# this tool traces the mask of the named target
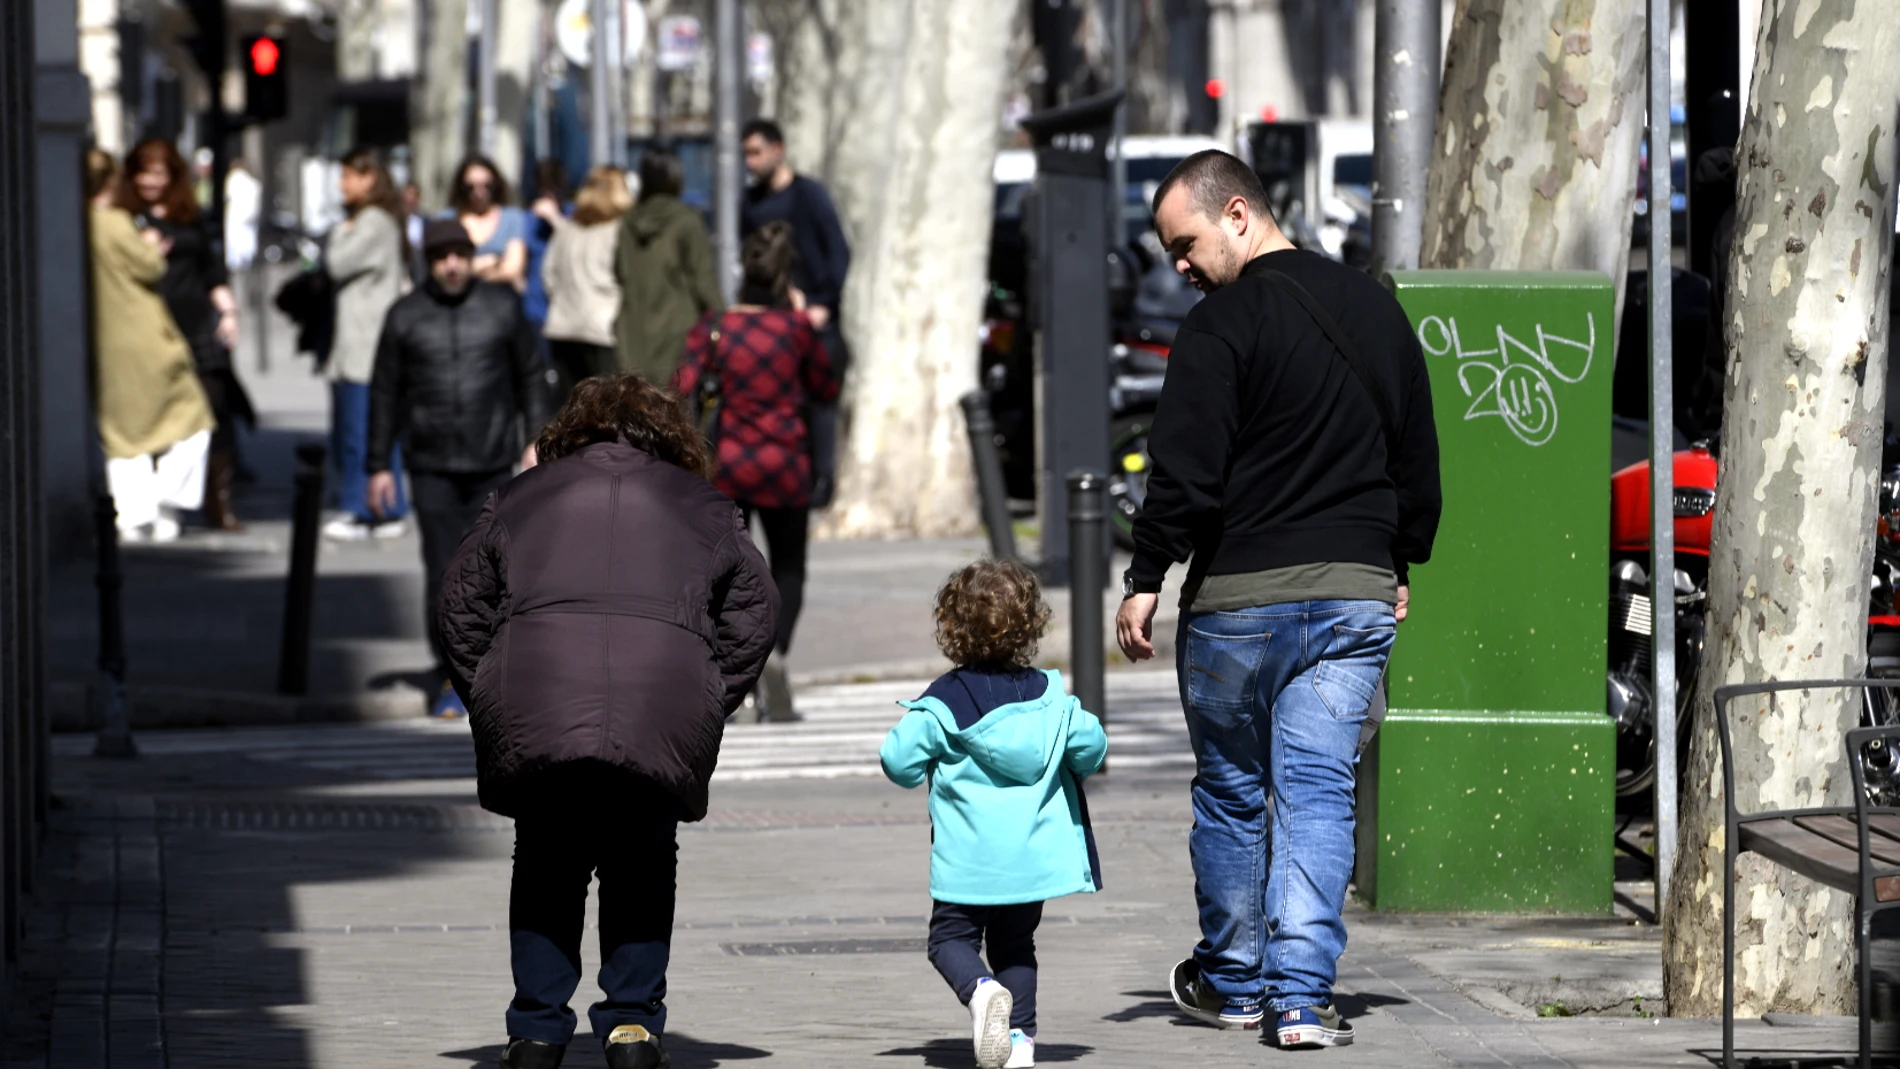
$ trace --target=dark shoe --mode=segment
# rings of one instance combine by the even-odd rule
[[[432,703],[428,715],[435,719],[449,720],[465,718],[468,714],[464,703],[451,684],[444,682],[438,694]]]
[[[243,526],[236,516],[233,503],[234,461],[230,452],[216,449],[208,455],[203,515],[211,529],[234,532],[243,530]]]
[[[500,1063],[502,1069],[559,1069],[564,1057],[565,1046],[511,1037]]]
[[[652,1035],[646,1028],[636,1025],[622,1025],[613,1029],[604,1043],[607,1066],[611,1069],[666,1069],[671,1065],[670,1058],[661,1047],[659,1037]]]
[[[1221,1029],[1255,1029],[1260,1027],[1265,1014],[1259,1002],[1229,1000],[1208,986],[1195,960],[1190,958],[1178,963],[1170,975],[1170,991],[1177,1008],[1188,1017]]]
[[[1354,1031],[1350,1023],[1346,1022],[1331,1003],[1284,1011],[1280,1014],[1277,1029],[1278,1045],[1284,1049],[1308,1049],[1350,1045],[1354,1039]]]

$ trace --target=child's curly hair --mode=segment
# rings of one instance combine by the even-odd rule
[[[969,565],[952,574],[937,594],[935,613],[937,643],[946,657],[959,666],[990,664],[1029,668],[1052,613],[1042,598],[1037,576],[1019,563],[1006,560],[984,560]]]

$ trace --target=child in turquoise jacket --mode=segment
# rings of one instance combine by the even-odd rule
[[[955,573],[938,593],[936,613],[938,644],[957,667],[933,683],[921,699],[902,703],[909,711],[885,739],[880,756],[885,775],[906,789],[930,782],[929,809],[933,830],[930,889],[934,902],[928,945],[930,959],[971,1013],[977,1064],[982,1069],[1017,1069],[1034,1064],[1036,967],[1034,936],[1045,899],[1099,890],[1102,881],[1080,781],[1103,766],[1107,738],[1098,719],[1066,694],[1059,674],[1028,667],[1049,617],[1035,575],[1014,562],[982,561]],[[988,966],[980,952],[988,941]]]

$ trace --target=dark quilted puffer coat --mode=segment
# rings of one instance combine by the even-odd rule
[[[773,642],[778,608],[775,585],[734,504],[699,477],[626,444],[600,443],[526,471],[492,495],[446,572],[437,609],[452,676],[469,709],[477,754],[479,798],[485,809],[515,816],[543,775],[572,763],[593,762],[628,771],[670,792],[689,821],[703,817],[726,718],[755,684]]]

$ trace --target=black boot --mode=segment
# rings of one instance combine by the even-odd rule
[[[564,1057],[565,1046],[511,1037],[500,1063],[502,1069],[559,1069]]]

